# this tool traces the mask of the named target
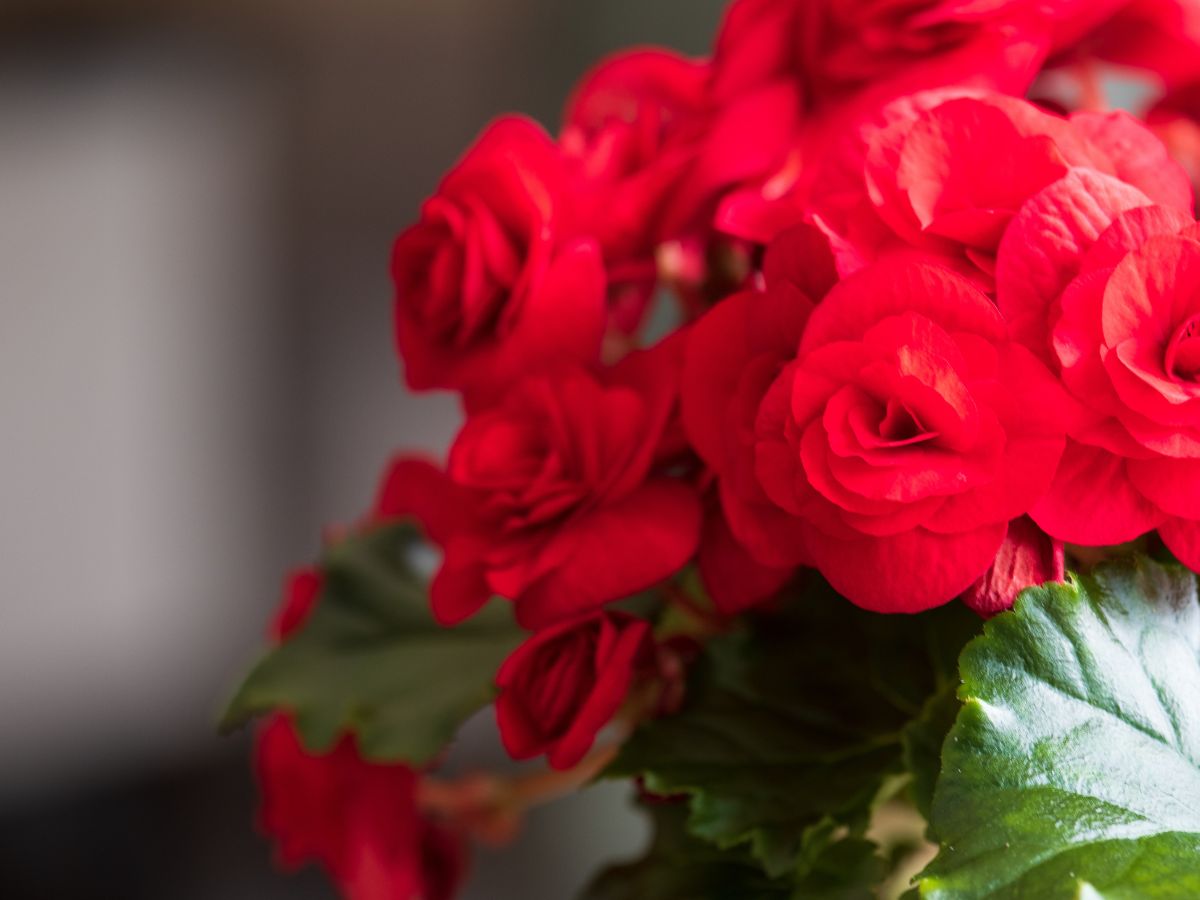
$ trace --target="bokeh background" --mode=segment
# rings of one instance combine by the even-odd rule
[[[652,42],[702,54],[717,24],[723,0],[337,0],[1,0],[0,7],[0,713],[0,896],[13,900],[189,900],[332,897],[315,871],[278,878],[266,842],[252,830],[255,798],[246,763],[248,736],[215,737],[214,714],[257,648],[285,568],[314,556],[323,524],[352,520],[365,508],[384,460],[397,448],[445,449],[459,416],[448,397],[406,395],[392,350],[387,262],[391,240],[486,120],[505,110],[524,110],[553,129],[570,85],[595,60],[617,47]],[[561,900],[572,895],[600,862],[637,853],[646,831],[611,785],[534,813],[515,848],[477,855],[467,896],[473,900]],[[459,766],[482,765],[497,755],[490,720],[473,722],[454,753]]]

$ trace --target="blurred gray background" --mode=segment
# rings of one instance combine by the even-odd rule
[[[448,397],[406,395],[392,350],[387,264],[391,239],[487,120],[506,109],[528,112],[553,129],[571,83],[602,54],[623,46],[658,42],[695,54],[708,49],[722,0],[342,0],[334,4],[275,0],[3,0],[0,6],[0,551],[4,574],[0,613],[0,896],[22,900],[327,897],[332,893],[312,871],[284,879],[271,873],[268,845],[252,831],[254,796],[246,764],[247,740],[213,737],[214,712],[256,650],[284,569],[314,556],[323,524],[355,519],[369,501],[380,466],[395,448],[442,450],[459,418]],[[534,814],[515,848],[476,856],[468,898],[564,900],[597,864],[638,851],[645,833],[620,788],[605,787]],[[467,767],[497,757],[490,719],[474,722],[455,755]]]

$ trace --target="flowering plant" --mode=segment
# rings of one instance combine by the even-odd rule
[[[395,337],[409,387],[457,391],[466,419],[443,464],[401,455],[387,466],[373,509],[289,581],[267,652],[229,703],[227,727],[264,714],[255,749],[264,827],[285,867],[315,860],[350,900],[454,897],[473,843],[511,839],[527,806],[599,777],[632,778],[657,832],[643,859],[605,870],[583,892],[589,900],[743,898],[1194,898],[1200,896],[1200,434],[1200,236],[1191,181],[1200,173],[1200,7],[1191,0],[734,0],[707,60],[642,48],[602,61],[571,94],[558,138],[516,115],[491,123],[394,244]],[[548,770],[514,776],[439,771],[458,726],[489,703],[512,758],[545,757]],[[1107,108],[1104,77],[1140,80],[1152,101],[1136,114]],[[440,554],[423,579],[421,547]]]

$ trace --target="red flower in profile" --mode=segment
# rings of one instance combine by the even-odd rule
[[[361,757],[351,736],[345,736],[330,753],[316,754],[305,750],[287,714],[274,714],[257,732],[254,751],[255,768],[262,796],[259,824],[276,843],[279,863],[290,870],[314,860],[322,865],[349,900],[450,900],[466,867],[465,847],[459,837],[425,818],[416,806],[415,793],[420,776],[406,765],[370,763]],[[318,569],[295,570],[286,581],[283,602],[270,628],[272,638],[284,641],[303,625],[319,595],[322,580]]]
[[[344,738],[330,753],[317,755],[304,750],[287,716],[274,715],[259,732],[255,749],[257,774],[262,793],[261,828],[277,842],[278,860],[290,870],[312,860],[321,864],[349,900],[450,900],[465,870],[465,850],[457,836],[422,817],[414,800],[419,776],[406,766],[373,764],[362,759],[351,737]]]
[[[599,376],[577,367],[527,379],[511,387],[502,404],[471,414],[451,448],[448,469],[452,501],[462,512],[460,525],[442,542],[446,556],[430,590],[434,613],[443,622],[451,625],[474,613],[494,594],[514,601],[518,620],[527,627],[539,627],[636,593],[670,576],[694,554],[700,528],[700,506],[694,488],[682,479],[656,471],[656,457],[675,410],[680,366],[678,342],[670,341],[652,350],[635,353]]]
[[[599,731],[611,720],[626,698],[638,675],[654,669],[655,647],[648,622],[620,612],[603,611],[553,625],[536,633],[510,655],[500,668],[496,682],[500,690],[496,703],[497,721],[505,747],[514,759],[524,759],[545,753],[551,766],[565,770],[584,758]]]
[[[570,175],[559,148],[533,122],[509,116],[493,123],[422,207],[421,220],[398,237],[393,251],[392,274],[396,289],[395,317],[397,345],[405,361],[408,384],[415,389],[446,387],[462,390],[470,401],[495,395],[503,386],[539,364],[564,359],[590,361],[597,357],[605,323],[605,273],[596,242],[577,236]]]

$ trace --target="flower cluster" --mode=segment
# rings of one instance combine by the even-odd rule
[[[1200,238],[1191,186],[1200,172],[1200,24],[1170,0],[735,0],[724,18],[710,58],[695,61],[658,48],[622,53],[596,66],[571,94],[557,138],[520,116],[496,120],[446,176],[394,247],[395,339],[409,388],[455,390],[466,418],[443,467],[402,460],[390,468],[374,521],[414,515],[443,554],[429,591],[433,617],[446,628],[470,621],[493,596],[503,598],[528,636],[495,674],[499,734],[514,759],[544,755],[559,770],[580,765],[611,721],[620,729],[674,707],[687,647],[626,602],[650,591],[712,628],[772,599],[801,569],[814,569],[848,602],[879,613],[913,613],[961,599],[985,616],[1008,607],[1020,586],[1063,577],[1063,546],[1100,547],[1152,536],[1190,568],[1200,569]],[[417,809],[419,771],[363,762],[349,734],[331,755],[306,757],[282,713],[260,735],[265,827],[279,838],[284,862],[319,859],[351,898],[448,897],[461,866],[461,835]],[[1111,62],[1131,68],[1160,90],[1141,116],[1105,108],[1096,73]]]

